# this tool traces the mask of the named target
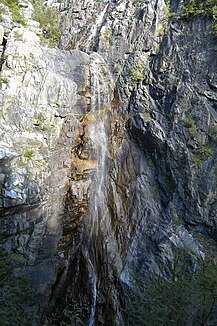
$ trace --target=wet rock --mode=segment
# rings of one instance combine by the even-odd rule
[[[0,121],[2,126],[0,150],[1,188],[1,225],[4,235],[2,247],[6,253],[17,252],[24,257],[26,270],[30,275],[41,296],[40,316],[45,308],[50,315],[56,311],[65,319],[63,312],[69,302],[77,302],[84,306],[82,318],[87,322],[94,321],[96,325],[127,325],[123,296],[125,286],[132,286],[138,273],[144,277],[154,272],[159,275],[168,275],[171,263],[176,260],[176,250],[189,250],[202,259],[206,253],[204,244],[193,235],[198,231],[202,236],[216,239],[216,151],[215,147],[216,127],[216,41],[213,36],[210,22],[200,15],[187,24],[183,24],[175,15],[181,12],[181,2],[171,1],[173,14],[168,23],[164,1],[74,1],[67,4],[67,9],[62,17],[62,34],[59,44],[62,50],[41,47],[39,39],[33,31],[38,28],[34,22],[30,27],[32,31],[22,27],[15,27],[8,16],[3,25],[7,38],[2,69],[0,101],[1,105]],[[78,50],[87,51],[90,55]]]

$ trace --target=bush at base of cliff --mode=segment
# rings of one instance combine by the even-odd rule
[[[83,319],[85,319],[84,315],[83,315],[87,308],[87,307],[84,303],[82,306],[77,302],[71,302],[73,303],[68,303],[67,305],[62,312],[58,311],[58,307],[56,307],[56,312],[46,319],[44,323],[43,322],[43,326],[52,326],[56,325],[63,326],[84,326],[84,322]]]
[[[18,265],[22,263],[19,256],[20,255],[12,254],[0,258],[0,326],[15,326],[19,325],[26,326],[32,325],[31,326],[37,325],[36,320],[36,312],[33,303],[34,298],[35,294],[35,290],[30,287],[30,281],[28,275],[19,275],[19,269]]]
[[[200,263],[195,272],[189,260],[183,260],[176,265],[170,280],[156,277],[152,277],[151,280],[139,280],[138,283],[137,291],[128,290],[127,299],[127,308],[129,320],[129,325],[134,326],[173,325],[195,325],[199,326],[206,325],[216,325],[217,319],[217,281],[216,277],[217,273],[217,266],[211,261],[206,260]]]

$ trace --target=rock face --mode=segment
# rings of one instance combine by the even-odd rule
[[[79,133],[80,118],[88,106],[89,98],[81,95],[89,86],[89,56],[79,51],[66,52],[53,49],[42,48],[39,43],[39,39],[35,34],[24,28],[14,28],[10,34],[4,54],[4,60],[1,73],[1,145],[1,233],[8,238],[2,245],[4,252],[8,254],[16,253],[25,259],[26,268],[32,276],[33,283],[39,284],[40,292],[48,298],[51,286],[56,278],[56,267],[59,253],[57,248],[62,232],[62,224],[65,199],[72,162],[71,153],[72,148],[76,143],[76,139]]]
[[[198,258],[206,255],[208,241],[215,245],[217,235],[216,217],[216,40],[212,34],[211,21],[199,15],[187,24],[180,21],[181,3],[171,0],[171,15],[168,19],[168,6],[162,1],[80,1],[65,3],[66,11],[62,13],[62,34],[59,44],[60,49],[49,49],[41,47],[37,35],[24,28],[13,28],[3,49],[3,62],[1,72],[1,144],[1,229],[3,233],[2,248],[5,254],[17,253],[25,262],[24,270],[28,273],[42,300],[38,305],[42,324],[45,313],[52,315],[56,312],[55,323],[60,326],[62,321],[69,322],[66,312],[81,306],[79,318],[87,325],[128,325],[125,309],[123,292],[125,287],[132,286],[136,274],[147,275],[151,272],[167,274],[175,258],[177,249],[190,249]]]
[[[76,19],[75,10],[71,33],[65,34],[61,39],[61,47],[78,48],[88,51],[95,50],[106,59],[116,81],[117,87],[116,100],[113,104],[116,116],[112,117],[109,148],[109,161],[107,172],[106,189],[100,207],[103,223],[97,224],[94,254],[95,267],[98,283],[96,318],[96,325],[125,324],[124,315],[120,310],[123,306],[120,282],[130,285],[136,272],[147,273],[151,271],[159,273],[159,261],[163,262],[165,274],[175,256],[176,248],[184,249],[189,248],[198,256],[203,256],[206,250],[199,241],[194,238],[194,234],[200,232],[201,238],[209,236],[215,239],[215,205],[216,201],[215,178],[215,105],[216,89],[209,81],[211,77],[213,82],[216,63],[215,49],[216,41],[211,32],[210,22],[199,16],[187,25],[176,19],[182,8],[172,1],[171,8],[173,15],[168,22],[166,5],[162,2],[149,1],[142,3],[127,1],[106,4],[95,11],[96,29],[91,31],[89,14],[94,8],[94,3],[80,3],[82,15],[81,20]],[[70,11],[65,20],[66,25],[71,18]],[[203,188],[206,174],[207,180]]]

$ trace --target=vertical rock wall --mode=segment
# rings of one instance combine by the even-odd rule
[[[90,102],[88,89],[90,89],[89,56],[78,51],[67,52],[41,47],[39,39],[36,34],[25,28],[21,27],[13,29],[8,38],[4,53],[1,74],[1,90],[0,94],[1,108],[0,118],[1,122],[1,136],[0,145],[1,193],[0,197],[1,209],[0,213],[1,235],[1,254],[5,257],[13,257],[19,267],[15,272],[30,275],[33,286],[37,288],[37,292],[40,298],[40,311],[44,310],[50,297],[51,287],[56,281],[59,263],[61,266],[63,256],[60,241],[67,219],[64,215],[65,203],[72,163],[71,150],[77,143],[76,139],[79,135],[80,118],[85,113]],[[64,238],[66,247],[70,239]]]
[[[136,273],[167,273],[175,257],[176,248],[185,250],[190,248],[194,254],[200,257],[206,253],[206,242],[209,236],[215,239],[216,227],[215,214],[216,193],[214,189],[216,164],[215,141],[215,113],[216,105],[215,72],[216,60],[215,51],[216,41],[212,33],[211,24],[206,18],[199,16],[187,25],[180,21],[181,4],[171,0],[172,15],[168,20],[168,7],[161,1],[114,1],[97,7],[93,16],[98,23],[90,43],[91,26],[88,16],[94,6],[92,2],[81,2],[82,20],[78,20],[73,10],[66,16],[65,25],[73,16],[72,33],[66,33],[61,39],[61,46],[68,48],[72,47],[97,51],[107,62],[116,82],[110,131],[105,200],[101,202],[100,209],[103,213],[103,223],[99,223],[97,233],[89,250],[95,252],[95,268],[97,272],[97,294],[96,325],[116,325],[125,324],[124,319],[121,284],[130,285]],[[159,262],[164,264],[163,270],[159,271]],[[201,240],[194,234],[199,232]],[[81,31],[85,32],[80,36]]]
[[[81,307],[80,317],[86,325],[127,325],[123,291],[126,286],[132,286],[136,274],[167,273],[175,257],[176,249],[188,249],[201,258],[207,253],[206,244],[208,239],[216,239],[216,139],[216,40],[212,33],[211,24],[206,18],[199,16],[186,25],[179,20],[182,2],[171,1],[172,16],[168,18],[168,6],[162,1],[89,1],[67,1],[62,14],[62,35],[58,46],[63,50],[42,48],[36,35],[23,28],[13,28],[4,51],[1,80],[1,168],[1,222],[3,233],[2,247],[5,254],[15,253],[24,260],[25,268],[42,297],[40,315],[45,312],[52,316],[56,313],[55,322],[58,326],[63,321],[69,321],[65,313],[73,307]]]

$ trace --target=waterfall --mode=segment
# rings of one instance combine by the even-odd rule
[[[96,303],[97,296],[96,279],[96,274],[92,274],[94,275],[93,282],[93,299],[91,307],[89,321],[88,325],[91,326],[95,325],[94,324],[95,319]],[[94,272],[94,267],[93,270]],[[90,262],[91,264],[91,261]]]
[[[93,326],[95,321],[97,297],[97,277],[96,268],[97,254],[95,250],[96,247],[95,240],[99,231],[100,223],[102,218],[101,209],[105,199],[105,191],[104,187],[106,170],[107,147],[108,137],[106,129],[107,127],[107,121],[106,114],[107,110],[110,106],[110,98],[112,83],[112,78],[108,76],[108,72],[101,58],[98,54],[94,53],[91,57],[90,69],[91,75],[91,109],[89,113],[90,121],[86,128],[86,135],[90,141],[91,145],[90,151],[96,160],[95,183],[95,190],[91,195],[89,217],[90,215],[89,227],[85,245],[86,247],[84,255],[86,259],[90,280],[91,278],[92,295],[91,306],[89,314],[88,326]]]
[[[93,25],[90,31],[90,33],[87,39],[86,48],[86,52],[89,52],[90,44],[91,46],[91,41],[96,37],[98,28],[101,26],[104,18],[104,16],[106,12],[109,5],[110,1],[109,2],[105,7],[102,12],[99,13],[94,24]]]
[[[90,256],[87,250],[84,251],[84,256],[86,260],[87,264],[87,266],[92,285],[92,299],[91,306],[88,323],[88,326],[94,326],[95,314],[96,308],[97,290],[97,282],[95,270],[94,266],[90,258]]]
[[[92,93],[93,95],[91,101],[91,112],[96,115],[97,123],[92,131],[90,135],[93,144],[97,144],[96,147],[97,152],[96,159],[97,159],[96,172],[97,173],[96,180],[97,185],[96,188],[96,194],[95,199],[98,200],[101,195],[101,192],[104,180],[105,168],[105,163],[107,147],[106,123],[105,115],[101,115],[100,109],[103,109],[104,104],[101,100],[101,96],[100,81],[104,81],[104,77],[95,61],[93,61],[91,65],[92,73]],[[96,201],[96,208],[95,206],[96,212],[98,206]]]

